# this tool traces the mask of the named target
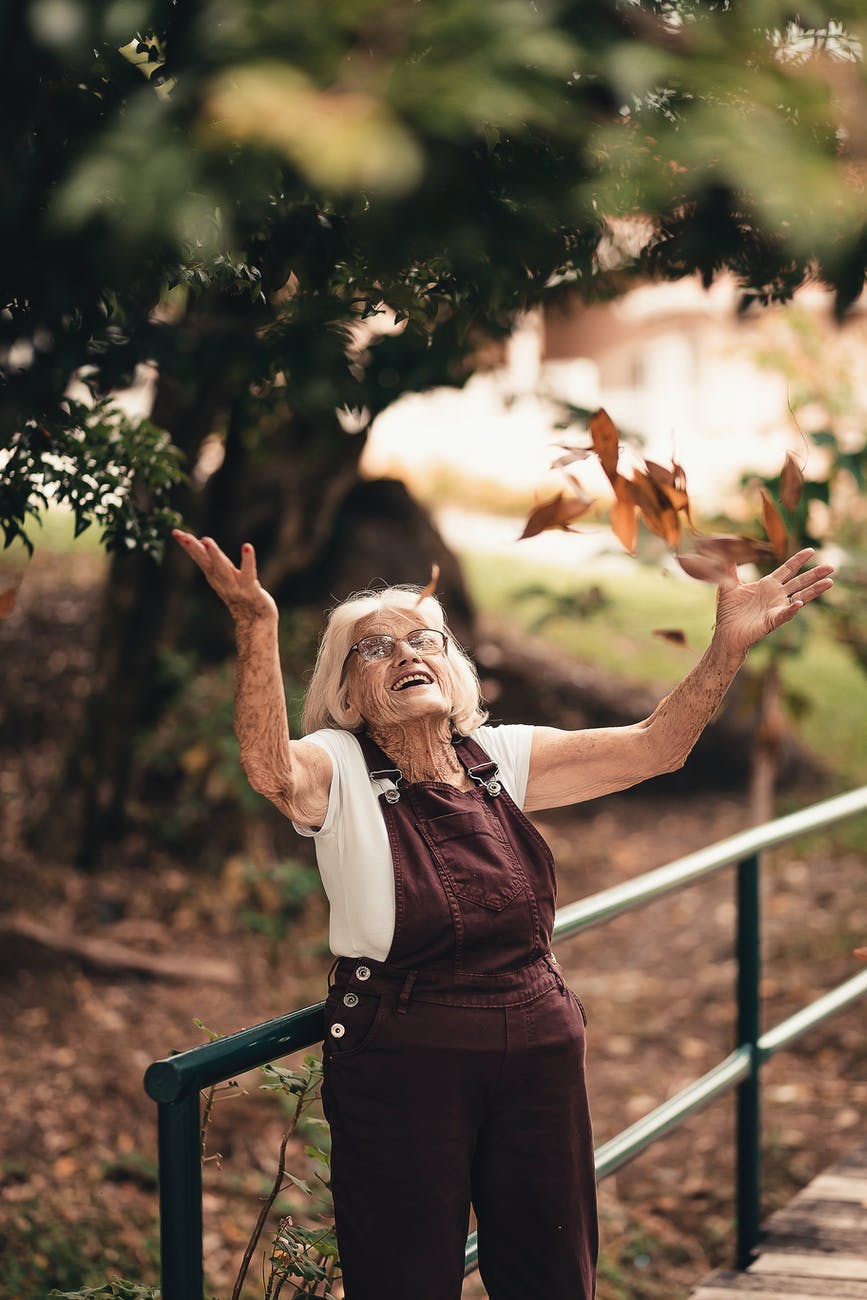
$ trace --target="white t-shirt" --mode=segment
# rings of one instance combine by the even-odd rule
[[[302,738],[319,745],[331,756],[333,768],[327,813],[322,826],[317,829],[292,823],[300,834],[314,838],[318,866],[330,907],[329,943],[334,955],[385,960],[392,944],[395,916],[393,860],[378,796],[393,784],[392,780],[371,781],[359,741],[353,733],[337,729],[321,729]],[[533,729],[529,724],[477,728],[471,735],[498,766],[500,780],[518,807],[523,806],[527,785]]]

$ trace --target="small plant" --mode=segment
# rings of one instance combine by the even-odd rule
[[[321,1297],[325,1300],[335,1300],[331,1287],[339,1268],[336,1236],[332,1227],[312,1229],[296,1226],[291,1217],[287,1216],[281,1220],[274,1238],[269,1262],[270,1270],[265,1285],[264,1300],[278,1300],[287,1282],[294,1289],[296,1297]]]
[[[290,1216],[283,1216],[278,1226],[269,1255],[270,1269],[266,1277],[263,1263],[263,1300],[276,1300],[288,1283],[299,1297],[331,1297],[331,1286],[339,1269],[336,1241],[332,1228],[319,1226],[313,1229],[296,1226]],[[267,1080],[260,1088],[292,1100],[291,1118],[281,1138],[276,1175],[271,1190],[264,1200],[243,1256],[230,1300],[239,1300],[251,1262],[276,1199],[289,1183],[309,1196],[313,1195],[309,1185],[289,1172],[286,1167],[287,1146],[305,1114],[318,1097],[322,1079],[322,1062],[317,1056],[305,1055],[300,1069],[294,1070],[270,1062],[261,1068]],[[309,1146],[305,1149],[311,1157],[327,1165],[327,1157],[319,1148]]]

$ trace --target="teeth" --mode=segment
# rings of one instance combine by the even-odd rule
[[[394,683],[391,689],[394,691],[400,690],[405,686],[412,683],[428,684],[432,682],[432,678],[424,674],[415,673],[404,676]]]

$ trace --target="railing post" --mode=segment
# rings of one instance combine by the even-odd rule
[[[163,1300],[200,1300],[204,1290],[202,1250],[202,1193],[200,1097],[197,1089],[175,1100],[158,1106],[158,1142],[161,1242],[161,1292]]]
[[[760,996],[760,865],[759,856],[755,854],[737,863],[737,1028],[738,1044],[750,1047],[751,1073],[738,1086],[737,1101],[737,1269],[744,1269],[749,1265],[759,1239],[760,1223],[760,1058],[757,1046],[761,1031]]]

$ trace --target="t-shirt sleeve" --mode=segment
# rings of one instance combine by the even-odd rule
[[[482,726],[473,732],[472,736],[499,767],[500,777],[510,795],[519,808],[523,808],[529,776],[529,768],[534,726],[525,724],[506,724],[497,726]]]
[[[300,835],[313,838],[332,833],[335,826],[342,793],[340,747],[334,743],[331,735],[326,731],[317,731],[303,737],[304,740],[317,745],[329,754],[332,764],[332,772],[326,816],[319,827],[306,826],[293,821],[292,826]]]

